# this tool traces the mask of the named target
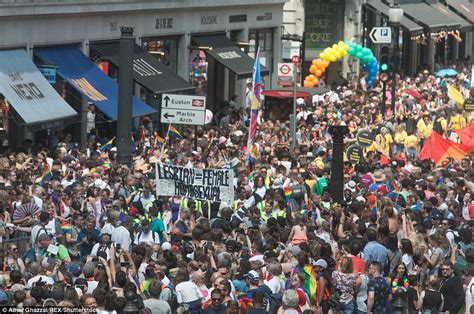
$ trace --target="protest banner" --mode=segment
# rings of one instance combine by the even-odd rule
[[[156,188],[158,196],[182,196],[193,199],[214,201],[217,202],[224,202],[231,204],[234,200],[233,173],[231,169],[201,169],[185,167],[181,167],[172,165],[156,163]]]

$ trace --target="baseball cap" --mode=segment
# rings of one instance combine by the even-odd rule
[[[327,269],[328,266],[326,261],[323,259],[319,259],[315,262],[313,262],[313,266],[318,266],[324,269]]]
[[[38,240],[37,241],[39,242],[47,240],[50,240],[51,239],[49,235],[45,233],[42,233],[42,234],[38,236]]]
[[[4,291],[0,290],[0,304],[7,304],[9,299],[8,294]]]
[[[112,233],[112,226],[109,224],[105,225],[101,230],[101,235],[103,234],[107,234],[111,235]]]
[[[164,251],[170,251],[171,249],[171,244],[169,242],[165,242],[161,245],[161,249]]]
[[[81,265],[80,265],[76,263],[73,263],[69,265],[68,269],[70,273],[77,277],[81,274],[82,270],[81,269]]]
[[[294,246],[289,246],[287,249],[288,252],[295,256],[299,254],[301,251],[300,247],[296,245],[292,245]]]
[[[253,281],[258,281],[259,279],[259,275],[256,271],[252,270],[248,272],[245,276],[247,278],[248,278]]]

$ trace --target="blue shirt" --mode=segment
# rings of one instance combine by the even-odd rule
[[[96,243],[100,242],[100,232],[98,229],[94,229],[94,230],[90,232],[85,230],[86,229],[82,229],[78,235],[77,242],[78,243],[80,243],[80,249],[81,257],[84,257],[90,255],[93,247]],[[81,243],[81,241],[84,240],[82,239],[88,236],[89,235],[94,241]]]
[[[374,302],[372,310],[373,313],[383,313],[385,310],[385,308],[390,291],[390,287],[386,280],[381,276],[379,276],[370,280],[367,287],[367,292],[374,292]]]
[[[376,261],[382,264],[382,266],[385,266],[387,262],[388,254],[387,249],[382,245],[375,241],[372,241],[367,243],[363,251],[364,256],[364,260],[366,263]]]

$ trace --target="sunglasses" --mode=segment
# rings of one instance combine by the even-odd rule
[[[18,251],[18,248],[11,248],[12,251]]]

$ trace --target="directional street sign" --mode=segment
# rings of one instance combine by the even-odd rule
[[[162,94],[161,117],[161,122],[164,123],[184,124],[191,125],[205,125],[206,97],[200,96],[181,95],[171,94]]]
[[[391,27],[373,27],[371,31],[369,35],[374,44],[384,44],[391,43],[392,41]]]

